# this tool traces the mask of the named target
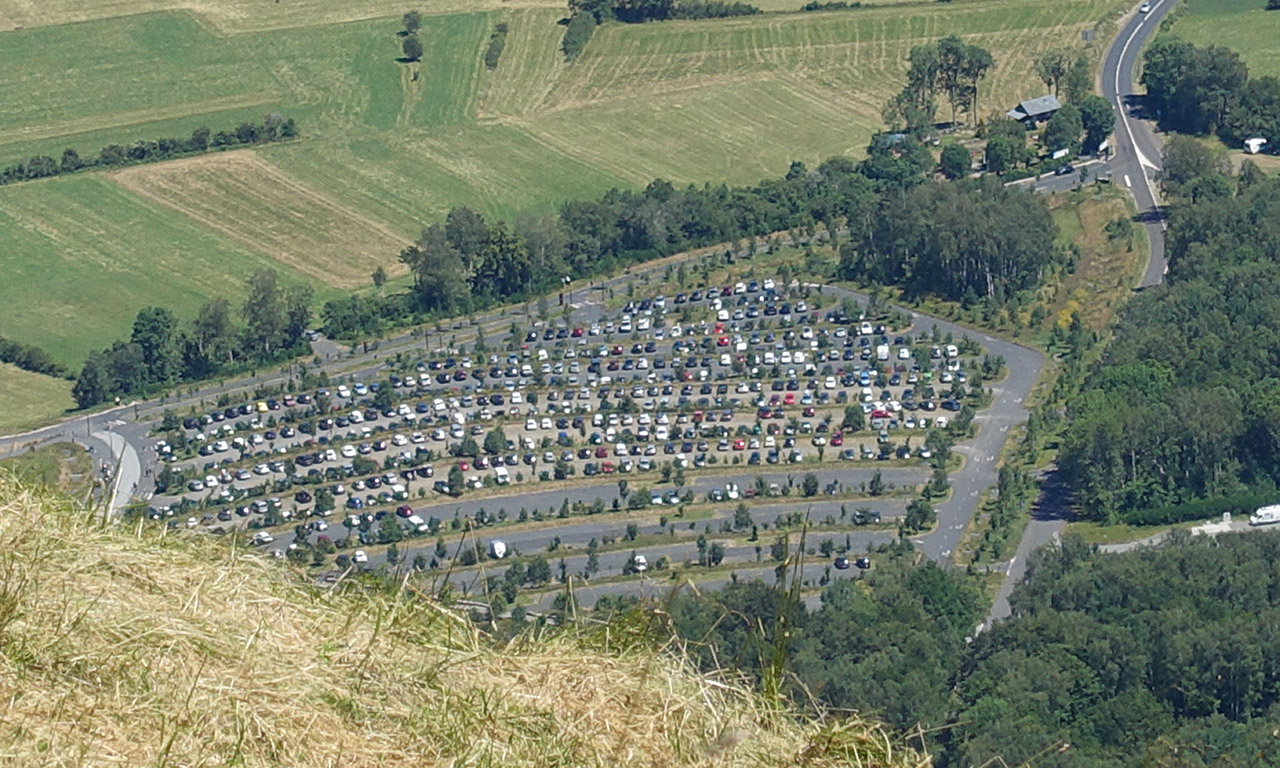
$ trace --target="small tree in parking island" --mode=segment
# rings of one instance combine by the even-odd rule
[[[818,493],[820,485],[819,479],[814,473],[810,472],[805,475],[802,481],[802,492],[805,497],[810,497],[814,496]]]

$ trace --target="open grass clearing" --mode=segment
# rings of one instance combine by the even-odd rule
[[[131,18],[4,33],[0,56],[0,100],[6,105],[0,116],[0,157],[12,154],[5,145],[67,136],[106,127],[118,128],[124,144],[138,138],[158,138],[148,132],[138,133],[134,127],[174,117],[255,106],[262,111],[283,92],[264,65],[242,47],[243,39],[217,37],[185,14],[156,14]],[[93,51],[93,56],[76,56],[76,51]],[[99,148],[81,147],[82,152]]]
[[[23,370],[7,363],[0,363],[0,412],[0,435],[10,434],[27,429],[55,418],[75,406],[71,393],[72,382]]]
[[[1239,53],[1248,64],[1250,76],[1280,75],[1280,12],[1264,10],[1265,0],[1188,0],[1184,12],[1173,25],[1175,35],[1201,46],[1218,45],[1225,46]]]
[[[1130,199],[1116,188],[1104,186],[1094,186],[1066,196],[1056,196],[1050,199],[1054,219],[1060,230],[1059,243],[1073,244],[1080,249],[1080,259],[1074,272],[1065,275],[1050,297],[1046,297],[1048,308],[1046,320],[1064,326],[1069,323],[1073,312],[1079,311],[1086,325],[1100,331],[1109,326],[1114,316],[1131,292],[1145,266],[1147,249],[1144,228],[1133,222],[1130,237],[1111,240],[1103,229],[1114,220],[1131,220],[1134,214]]]
[[[498,124],[443,129],[392,142],[375,139],[296,143],[263,149],[263,157],[315,189],[321,189],[350,207],[385,221],[404,236],[415,236],[424,224],[441,220],[451,207],[462,204],[477,208],[487,216],[509,218],[522,211],[547,211],[570,199],[589,199],[626,181],[564,151],[546,145],[515,128]]]
[[[236,151],[132,168],[112,174],[113,181],[140,196],[180,212],[204,226],[272,258],[295,271],[337,288],[351,289],[364,283],[378,265],[393,273],[404,269],[395,259],[398,252],[408,242],[378,222],[341,205],[287,175],[251,151]]]
[[[40,345],[58,361],[75,369],[90,351],[129,336],[136,311],[150,305],[166,306],[182,317],[192,317],[202,302],[221,295],[237,306],[244,292],[243,281],[256,269],[277,267],[284,282],[299,283],[301,275],[170,209],[150,203],[118,187],[100,175],[84,175],[0,188],[0,236],[4,243],[4,281],[0,283],[0,326],[8,337]]]
[[[1188,529],[1202,524],[1206,521],[1195,521],[1163,526],[1133,526],[1125,524],[1106,525],[1090,521],[1074,521],[1067,524],[1064,535],[1074,535],[1080,537],[1085,543],[1098,545],[1130,543],[1166,533],[1176,529]]]

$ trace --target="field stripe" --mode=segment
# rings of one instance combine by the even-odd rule
[[[303,184],[247,149],[192,159],[127,169],[110,175],[122,187],[153,202],[177,210],[206,227],[227,236],[294,269],[340,289],[363,285],[374,266],[382,266],[394,274],[404,270],[394,257],[408,241],[382,223],[349,208]]]
[[[197,116],[276,103],[279,94],[265,94],[257,93],[236,95],[194,103],[178,104],[111,114],[94,114],[68,120],[62,120],[55,124],[30,125],[0,130],[0,145],[23,141],[34,141],[74,135],[98,130],[131,127],[179,117]]]

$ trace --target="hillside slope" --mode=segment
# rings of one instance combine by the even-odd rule
[[[731,682],[701,677],[672,655],[628,640],[625,632],[562,632],[551,638],[498,647],[474,630],[468,621],[430,599],[343,583],[333,590],[316,590],[284,566],[252,552],[197,537],[95,527],[86,512],[54,494],[22,485],[7,474],[0,479],[0,753],[12,765],[130,765],[362,766],[437,765],[571,766],[792,765],[925,766],[930,759],[899,746],[877,725],[856,721],[802,725]]]

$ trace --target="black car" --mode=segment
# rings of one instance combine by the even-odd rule
[[[1053,173],[1057,176],[1069,175],[1075,171],[1074,167],[1069,164],[1064,164],[1056,169]]]
[[[849,558],[841,556],[842,557],[836,557],[833,564],[836,569],[841,570],[846,570],[850,568]]]

